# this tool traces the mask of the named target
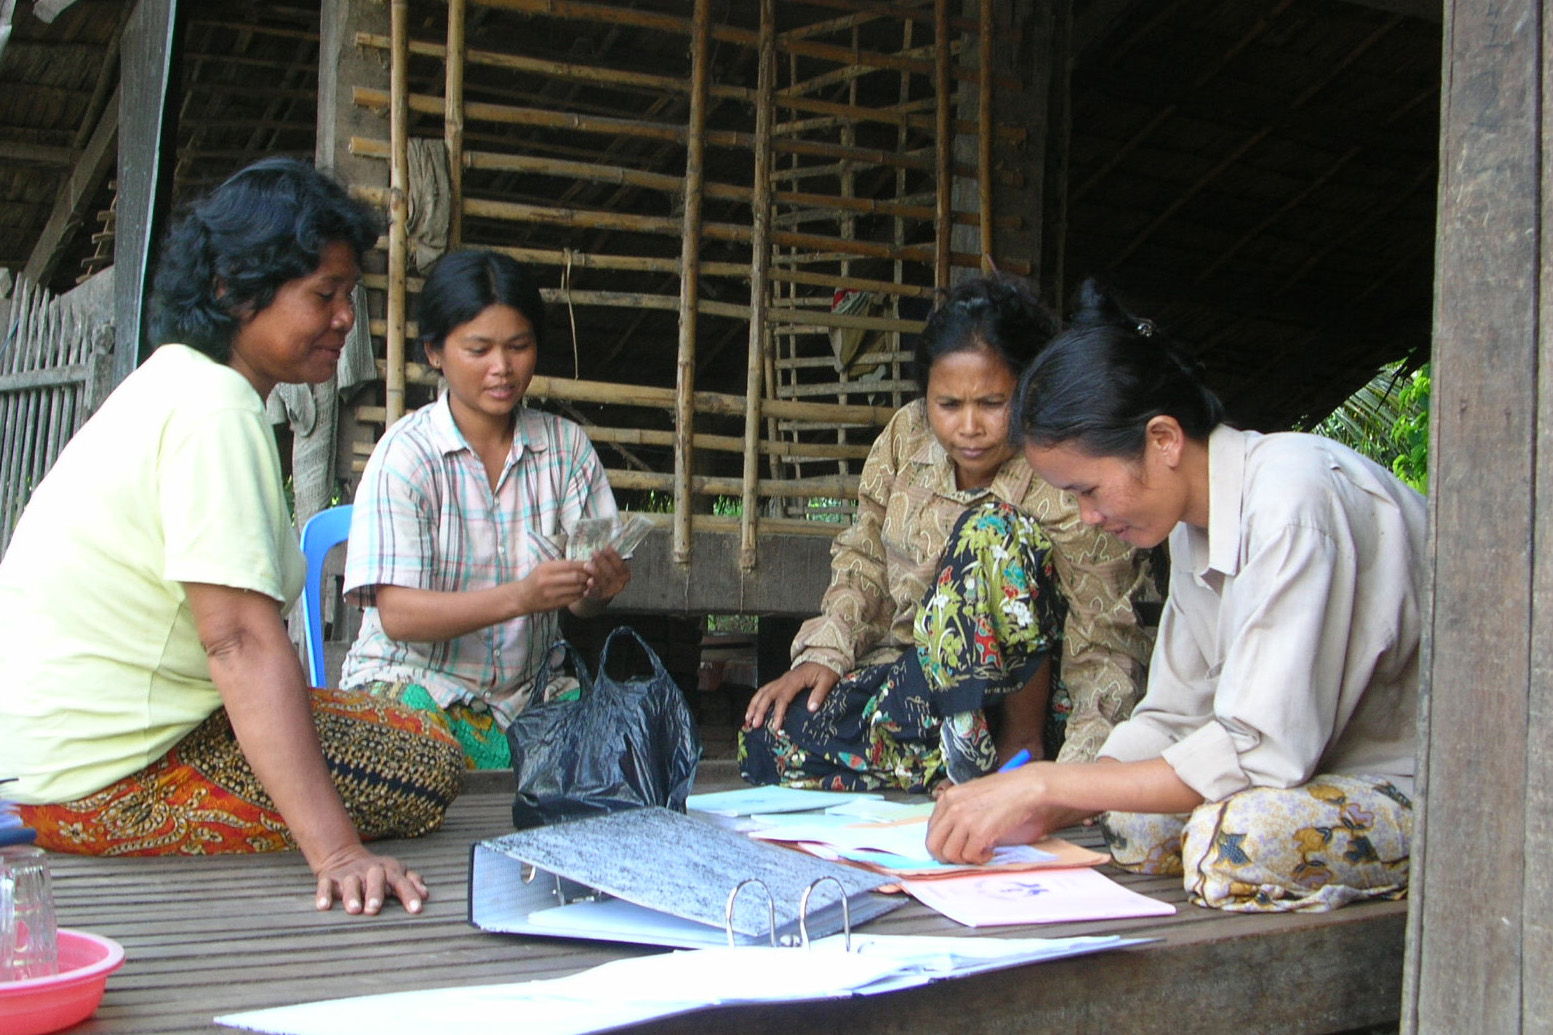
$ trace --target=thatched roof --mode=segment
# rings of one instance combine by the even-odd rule
[[[1074,7],[1071,130],[1064,169],[1060,131],[1050,144],[1045,278],[1059,270],[1052,229],[1065,225],[1060,265],[1066,291],[1085,273],[1101,274],[1139,310],[1197,344],[1234,416],[1251,426],[1276,427],[1321,416],[1390,359],[1427,359],[1431,305],[1440,49],[1439,8],[1409,0],[1177,0],[1157,3],[1087,0]],[[318,6],[230,0],[218,5],[186,5],[174,195],[185,198],[262,153],[311,153],[316,130]],[[116,84],[116,42],[127,3],[79,0],[49,24],[35,18],[29,0],[17,0],[0,63],[0,265],[18,272],[28,262]],[[471,5],[469,44],[649,73],[684,67],[683,45],[628,24],[559,22]],[[663,122],[682,117],[684,91],[622,90],[557,82],[523,72],[470,69],[469,98]],[[573,180],[558,198],[555,180],[510,173],[470,174],[470,192],[662,217],[674,214],[661,192]],[[683,176],[685,150],[678,144],[529,129],[524,151]],[[640,374],[641,350],[622,330],[656,342],[674,320],[673,312],[587,316],[580,340],[606,343],[588,377],[629,381]],[[102,259],[111,176],[80,205],[80,227],[64,238],[51,282],[63,288]],[[605,232],[469,221],[471,241],[588,250]],[[737,319],[709,320],[703,384],[740,390],[743,346]],[[779,1],[778,10],[809,24],[849,6],[876,13],[931,10],[931,5]],[[748,47],[719,45],[712,58],[719,84],[753,87],[756,70]],[[436,41],[445,15],[441,3],[414,3],[413,34]],[[748,106],[728,100],[715,105],[708,126],[748,130]],[[663,291],[660,275],[595,277],[593,286]],[[862,46],[901,48],[898,30],[887,45],[881,17],[857,23]],[[755,3],[714,3],[717,19],[734,26],[752,24]],[[439,94],[437,59],[422,56],[412,63],[418,90]],[[709,178],[748,183],[747,171],[718,170],[715,148],[708,153]],[[689,4],[660,0],[629,8],[684,14]],[[859,191],[887,187],[883,175],[857,178]],[[470,127],[490,139],[518,130]],[[894,129],[877,144],[859,146],[898,147]]]

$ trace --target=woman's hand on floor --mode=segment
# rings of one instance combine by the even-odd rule
[[[392,857],[373,854],[360,844],[338,850],[317,868],[316,906],[321,911],[328,911],[337,897],[341,901],[347,913],[373,915],[379,913],[389,892],[399,899],[409,913],[419,913],[428,894],[426,885],[420,875]]]
[[[809,691],[807,707],[810,712],[817,710],[841,678],[836,672],[816,662],[804,662],[777,679],[761,687],[752,698],[746,712],[745,729],[756,729],[768,724],[773,731],[781,731],[787,711],[793,700],[804,691]]]

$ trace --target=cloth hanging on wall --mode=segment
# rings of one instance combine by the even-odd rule
[[[451,178],[446,145],[443,141],[426,138],[411,138],[408,142],[408,181],[406,231],[409,244],[409,266],[423,273],[448,249],[451,214]]]

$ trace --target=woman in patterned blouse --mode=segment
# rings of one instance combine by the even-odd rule
[[[952,290],[930,315],[913,356],[923,398],[903,407],[875,441],[862,473],[856,519],[832,547],[832,581],[817,617],[804,624],[792,646],[793,669],[758,690],[747,711],[739,748],[743,776],[752,783],[844,789],[890,787],[920,791],[947,777],[960,782],[986,773],[1024,749],[1034,757],[1091,758],[1113,724],[1130,714],[1148,644],[1134,614],[1133,599],[1144,583],[1142,559],[1118,539],[1083,525],[1071,500],[1036,477],[1008,440],[1009,411],[1019,371],[1056,332],[1055,321],[1025,284],[1002,277],[973,279]],[[791,707],[804,694],[807,707]]]

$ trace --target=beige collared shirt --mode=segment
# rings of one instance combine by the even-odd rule
[[[1073,703],[1061,759],[1079,761],[1092,760],[1114,724],[1128,714],[1140,695],[1139,680],[1150,642],[1135,618],[1134,599],[1146,590],[1144,558],[1115,537],[1083,525],[1071,497],[1037,478],[1021,454],[1005,463],[987,489],[957,490],[952,461],[932,433],[923,400],[903,406],[875,441],[861,476],[857,514],[851,527],[837,537],[832,550],[832,582],[821,602],[822,613],[802,626],[792,646],[794,664],[813,660],[843,675],[861,666],[892,662],[914,643],[913,622],[930,583],[936,576],[953,525],[970,506],[995,497],[1036,518],[1051,541],[1058,588],[1068,605],[1060,668]]]
[[[1163,756],[1182,780],[1211,802],[1252,786],[1300,786],[1318,773],[1379,775],[1412,794],[1426,517],[1424,498],[1376,465],[1336,442],[1306,434],[1261,435],[1220,426],[1209,440],[1210,512],[1207,530],[1179,524],[1171,536],[1172,579],[1142,703],[1108,738],[1101,753],[1128,762]]]

